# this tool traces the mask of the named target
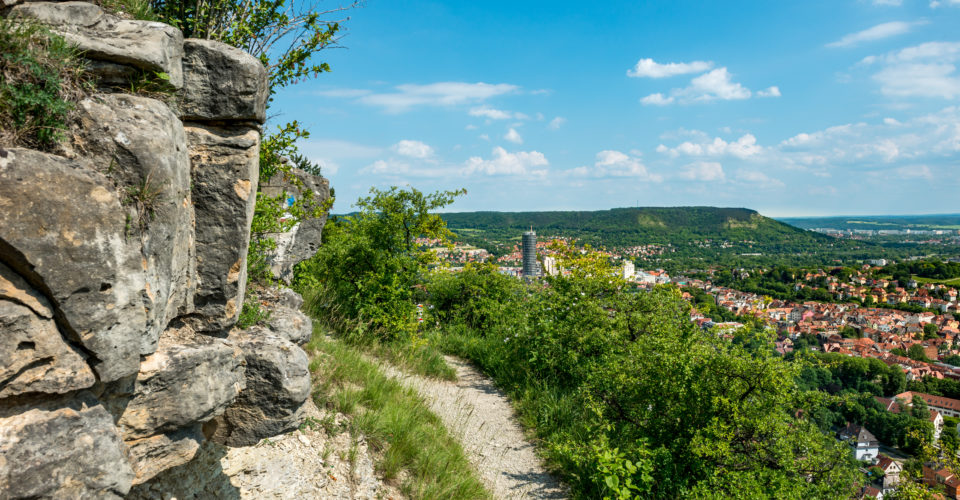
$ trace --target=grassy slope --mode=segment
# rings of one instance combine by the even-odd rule
[[[310,369],[315,381],[314,396],[317,405],[351,416],[353,424],[364,434],[373,448],[384,453],[378,467],[387,481],[400,481],[401,492],[413,499],[483,499],[490,498],[467,459],[461,446],[447,431],[437,416],[433,414],[416,393],[384,375],[377,366],[365,360],[361,351],[340,341],[329,339],[318,323],[311,341],[306,348],[311,357]]]

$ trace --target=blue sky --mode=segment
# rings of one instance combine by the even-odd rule
[[[343,47],[321,54],[334,71],[281,92],[275,99],[273,123],[297,119],[313,134],[300,145],[309,157],[322,163],[338,197],[334,210],[342,213],[371,188],[408,184],[425,191],[466,187],[469,193],[450,207],[451,211],[601,209],[626,206],[741,205],[771,216],[937,213],[960,213],[960,0],[721,1],[611,1],[593,3],[556,1],[439,1],[367,0],[363,7],[349,11]]]

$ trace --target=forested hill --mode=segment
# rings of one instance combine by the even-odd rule
[[[691,207],[646,207],[642,208],[620,208],[598,211],[506,212],[442,213],[449,227],[465,241],[480,239],[502,241],[518,238],[521,232],[531,227],[541,235],[575,237],[586,243],[607,247],[658,244],[686,245],[692,242],[705,240],[739,242],[751,241],[761,247],[786,245],[805,246],[834,242],[832,238],[800,229],[763,216],[752,210],[740,208]]]

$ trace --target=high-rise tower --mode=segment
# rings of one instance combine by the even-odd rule
[[[522,271],[524,277],[535,277],[540,276],[540,271],[537,259],[537,237],[535,232],[531,230],[523,233],[522,238]]]

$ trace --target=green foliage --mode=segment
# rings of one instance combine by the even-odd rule
[[[927,362],[931,361],[926,355],[922,345],[918,344],[912,344],[907,351],[907,356],[914,360]]]
[[[815,392],[801,392],[794,381],[800,366],[775,356],[767,332],[745,329],[734,343],[697,328],[689,319],[689,308],[675,287],[659,287],[648,293],[632,293],[603,256],[557,248],[562,266],[572,274],[546,278],[546,285],[525,285],[495,276],[489,267],[469,266],[457,274],[435,273],[427,285],[433,315],[442,327],[431,335],[444,347],[473,361],[509,392],[524,423],[535,430],[552,465],[560,470],[576,498],[705,497],[833,498],[849,495],[855,472],[848,449],[820,431],[808,416],[830,402]],[[485,294],[496,298],[485,302]]]
[[[270,311],[262,307],[257,296],[249,293],[244,302],[237,322],[237,326],[242,329],[246,329],[252,326],[263,323],[269,319],[270,315]]]
[[[412,339],[417,327],[416,307],[417,285],[434,259],[434,254],[423,250],[414,242],[418,238],[433,238],[446,239],[451,236],[442,219],[430,211],[446,206],[465,191],[451,191],[425,194],[413,188],[404,190],[395,187],[388,190],[371,189],[371,196],[362,198],[356,203],[359,213],[329,221],[324,230],[324,242],[316,256],[298,265],[296,285],[300,290],[312,289],[318,294],[313,303],[313,313],[318,316],[338,315],[350,321],[369,325],[368,332],[380,340]]]
[[[278,126],[276,132],[264,137],[261,142],[260,155],[259,186],[277,177],[297,188],[302,195],[291,204],[286,203],[289,197],[288,193],[282,192],[276,196],[267,196],[258,189],[254,214],[251,225],[250,247],[248,251],[247,270],[249,280],[258,283],[267,283],[273,278],[268,259],[277,246],[273,235],[289,231],[298,223],[307,218],[319,217],[328,211],[334,202],[333,196],[321,203],[316,200],[312,190],[304,189],[304,185],[292,172],[293,165],[284,159],[289,156],[298,158],[298,164],[309,163],[304,158],[297,155],[296,140],[309,138],[309,132],[301,128],[298,122],[294,121],[283,126]]]
[[[0,18],[0,144],[7,146],[22,146],[47,151],[53,151],[63,138],[69,113],[84,94],[88,84],[83,74],[84,64],[76,49],[67,44],[64,39],[33,23]]]

